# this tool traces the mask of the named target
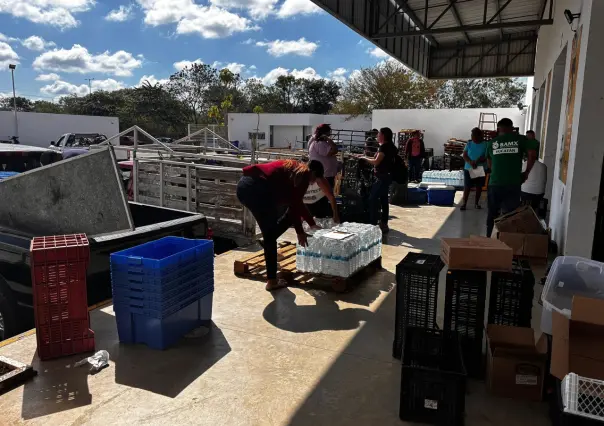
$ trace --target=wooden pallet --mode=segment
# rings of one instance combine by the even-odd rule
[[[327,285],[337,292],[343,292],[351,288],[352,284],[358,282],[365,277],[374,273],[381,268],[381,257],[371,263],[351,276],[346,278],[325,275],[298,271],[296,265],[296,245],[289,242],[281,242],[278,246],[278,273],[279,277],[288,281],[291,286],[310,287],[316,287],[323,288]],[[266,281],[266,263],[264,257],[264,251],[259,251],[253,254],[234,262],[234,271],[237,276],[249,279]]]

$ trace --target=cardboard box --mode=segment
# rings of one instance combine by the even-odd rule
[[[535,259],[547,259],[549,248],[549,236],[546,230],[534,211],[530,206],[523,206],[516,210],[497,219],[495,223],[498,233],[498,239],[505,243],[514,250],[514,256],[528,257]]]
[[[512,249],[502,242],[497,240],[482,237],[474,238],[442,238],[441,251],[441,258],[450,269],[467,270],[506,271],[511,270],[512,266],[513,253]]]
[[[562,380],[568,372],[595,379],[604,380],[604,314],[604,300],[574,296],[572,306],[572,311],[570,319],[554,310],[552,320],[552,347],[551,374]]]
[[[503,232],[498,232],[498,239],[513,249],[514,256],[520,256],[546,260],[549,252],[549,235],[545,234],[527,234]]]
[[[491,393],[498,396],[535,401],[540,401],[542,397],[547,359],[547,342],[543,335],[536,343],[533,329],[490,324],[487,328],[488,353],[487,358],[487,387]]]
[[[496,219],[495,224],[499,232],[504,232],[526,234],[544,234],[546,231],[533,209],[529,206],[523,206],[515,210]]]

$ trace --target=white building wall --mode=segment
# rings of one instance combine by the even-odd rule
[[[604,16],[604,2],[597,0],[559,0],[556,4],[553,25],[540,28],[535,73],[535,86],[540,87],[546,79],[549,71],[553,69],[560,54],[567,46],[561,109],[553,111],[549,118],[560,121],[557,130],[548,124],[546,132],[546,151],[553,142],[556,146],[556,158],[553,169],[547,172],[552,182],[549,224],[552,230],[552,237],[558,244],[561,254],[591,257],[604,149],[604,144],[600,143],[604,93],[604,83],[601,77],[601,70],[604,63],[604,49],[600,46],[604,36],[604,27],[600,24]],[[560,161],[562,156],[566,122],[566,103],[568,92],[568,80],[572,51],[573,29],[583,26],[575,95],[573,121],[566,184],[560,178]],[[563,15],[565,8],[574,13],[581,13],[581,17],[570,26]]]
[[[21,144],[42,147],[48,147],[51,141],[55,141],[62,135],[66,133],[96,133],[103,134],[109,137],[113,136],[119,133],[119,119],[115,117],[81,116],[77,115],[18,112],[19,136],[19,140]],[[0,140],[7,140],[14,135],[14,112],[10,111],[0,111]]]
[[[389,127],[396,133],[402,129],[417,129],[426,131],[424,141],[427,148],[433,148],[436,156],[444,155],[444,145],[450,138],[469,139],[472,128],[477,127],[479,122],[480,113],[496,113],[498,121],[505,117],[509,118],[524,132],[525,118],[522,112],[517,108],[503,108],[499,109],[412,109],[390,110],[374,110],[373,115],[373,128]]]
[[[371,129],[371,116],[362,116],[351,118],[347,115],[292,114],[260,114],[260,123],[258,127],[258,115],[247,113],[229,113],[229,141],[239,141],[241,147],[250,148],[249,132],[254,132],[257,126],[260,133],[265,133],[267,140],[259,140],[260,144],[268,147],[270,142],[270,127],[273,126],[273,130],[278,133],[274,137],[274,147],[287,147],[287,140],[298,138],[300,140],[317,126],[323,123],[331,124],[334,129],[367,131]]]

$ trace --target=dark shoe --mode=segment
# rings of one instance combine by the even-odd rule
[[[475,209],[479,210],[482,209],[481,205],[477,204],[475,205]]]
[[[462,205],[460,208],[461,211],[465,211],[467,209],[466,205]]]
[[[382,232],[382,234],[388,234],[390,230],[388,226],[386,225],[380,225],[380,228]]]

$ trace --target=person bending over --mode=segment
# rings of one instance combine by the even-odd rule
[[[307,164],[291,160],[280,160],[267,163],[247,166],[243,168],[243,176],[240,180],[237,187],[237,196],[240,202],[251,211],[258,224],[263,235],[267,277],[266,289],[270,291],[281,287],[285,285],[277,280],[277,239],[293,224],[297,234],[299,245],[307,246],[307,235],[303,229],[302,222],[303,218],[313,229],[319,229],[303,202],[303,198],[309,185],[323,178],[324,170],[322,164],[317,161],[311,161]]]

